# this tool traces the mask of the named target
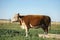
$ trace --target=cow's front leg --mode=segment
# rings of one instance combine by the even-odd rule
[[[28,37],[28,33],[29,29],[27,28],[25,29],[26,35],[26,37]]]

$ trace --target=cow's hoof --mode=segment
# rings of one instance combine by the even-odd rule
[[[44,32],[44,35],[48,35],[48,33],[46,32]]]

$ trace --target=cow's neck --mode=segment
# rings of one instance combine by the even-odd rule
[[[25,16],[19,16],[19,20],[21,21],[21,24],[23,22],[22,18]]]
[[[20,16],[18,17],[23,18],[25,16]]]

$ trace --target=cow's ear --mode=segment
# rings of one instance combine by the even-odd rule
[[[19,13],[18,14],[19,16]]]

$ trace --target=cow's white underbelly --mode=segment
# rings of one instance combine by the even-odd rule
[[[19,26],[23,29],[26,29],[27,27],[24,21],[23,21],[21,26]],[[34,26],[30,24],[30,27],[32,28],[36,27],[34,28],[37,28],[41,25],[37,26]]]

